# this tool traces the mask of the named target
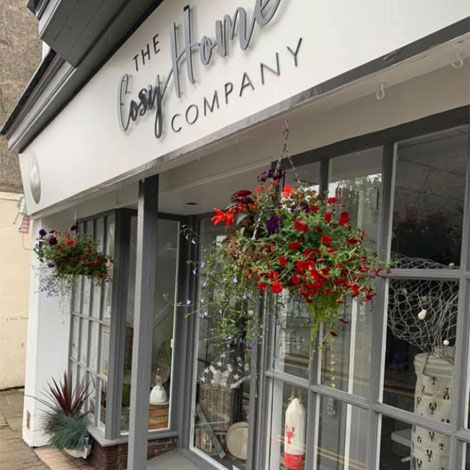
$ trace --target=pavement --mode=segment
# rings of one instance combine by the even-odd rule
[[[0,392],[0,470],[94,470],[93,466],[89,465],[87,461],[80,459],[74,459],[51,447],[44,447],[33,449],[26,445],[21,437],[24,390],[21,389]]]

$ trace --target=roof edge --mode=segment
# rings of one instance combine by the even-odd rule
[[[56,57],[58,57],[56,53],[51,49],[50,49],[37,68],[17,102],[0,129],[0,135],[6,135],[13,125],[16,119],[22,110],[26,105],[30,97],[36,90],[39,84]]]

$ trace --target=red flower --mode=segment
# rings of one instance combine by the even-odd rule
[[[349,213],[345,211],[340,213],[339,225],[343,226],[347,226],[349,223]]]
[[[270,281],[277,281],[279,278],[279,273],[275,271],[271,271],[268,276]]]
[[[281,293],[283,289],[283,285],[281,283],[277,282],[276,282],[272,284],[271,288],[272,292],[276,294]]]
[[[299,285],[301,281],[300,280],[296,275],[292,275],[290,279],[290,283],[293,285]]]
[[[288,246],[290,250],[298,250],[302,244],[302,242],[301,241],[297,241],[289,244]]]
[[[307,268],[306,262],[301,260],[296,262],[296,273],[301,275],[305,274],[305,272]]]
[[[308,226],[302,223],[301,220],[297,219],[294,222],[294,227],[297,231],[302,232],[307,232],[308,230]]]
[[[326,212],[324,215],[324,219],[327,224],[329,224],[331,222],[333,214],[331,213],[333,212]]]
[[[312,249],[306,249],[303,254],[304,254],[305,258],[307,258],[309,260],[313,260],[315,256],[315,251]]]
[[[266,289],[267,285],[267,283],[265,282],[259,282],[258,284],[258,288],[261,293],[264,293]]]
[[[327,235],[322,235],[321,239],[321,243],[324,245],[329,245],[331,244],[333,240],[331,236]]]
[[[309,206],[309,210],[314,213],[317,213],[319,210],[319,206],[314,204],[314,205]]]
[[[283,192],[282,190],[281,197],[284,198],[290,196],[292,193],[292,189],[290,185],[288,184],[287,183],[284,187]]]
[[[359,240],[353,238],[349,238],[348,240],[347,238],[347,244],[351,245],[355,245],[355,244],[359,243]]]
[[[287,258],[284,256],[280,256],[279,261],[279,265],[280,263],[281,267],[286,267],[287,263]]]
[[[213,225],[217,225],[225,220],[225,213],[222,211],[216,208],[214,208],[214,212],[217,213],[211,218]]]
[[[72,240],[68,240],[66,244],[69,246],[73,245],[74,243],[74,241]]]
[[[331,197],[327,198],[327,203],[330,204],[335,204],[337,203],[337,199],[334,197]]]

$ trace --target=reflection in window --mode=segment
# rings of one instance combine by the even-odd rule
[[[375,246],[377,244],[378,226],[380,211],[380,200],[382,184],[382,161],[383,149],[379,147],[332,159],[331,164],[331,173],[329,185],[329,197],[335,197],[344,205],[350,216],[351,224],[365,231],[367,240]]]
[[[396,261],[396,267],[429,267],[419,265],[409,266],[409,258],[428,260],[435,262],[434,268],[442,268],[458,266],[460,261],[465,184],[468,156],[468,127],[464,127],[426,136],[399,144],[396,168],[395,198],[393,212],[392,258]]]
[[[339,336],[335,337],[328,336],[329,341],[326,342],[321,353],[321,382],[332,388],[367,397],[369,390],[371,354],[372,344],[372,317],[374,310],[374,302],[360,303],[347,297],[340,312],[340,320],[337,331]]]
[[[435,432],[416,426],[412,426],[388,417],[384,416],[382,420],[381,448],[380,467],[381,470],[429,470],[451,470],[449,466],[449,438]]]
[[[317,468],[321,470],[338,470],[361,469],[365,468],[369,422],[369,412],[327,397],[321,397],[319,411],[319,433],[317,451]]]
[[[248,423],[250,392],[249,358],[245,354],[244,345],[222,345],[217,341],[211,340],[213,329],[218,326],[212,317],[212,305],[208,308],[204,296],[216,295],[203,288],[204,280],[201,275],[199,301],[201,308],[197,317],[198,327],[196,361],[196,399],[193,405],[193,447],[228,468],[246,469],[248,446]],[[213,226],[210,220],[204,220],[201,225],[200,247],[201,251],[201,263],[207,257],[215,242],[222,238],[225,229]]]
[[[159,218],[157,232],[158,244],[156,264],[156,310],[154,316],[152,351],[152,365],[149,413],[149,431],[170,428],[170,405],[172,374],[172,369],[174,313],[176,306],[176,289],[178,260],[179,222]],[[132,216],[131,221],[129,269],[126,324],[125,332],[124,359],[121,410],[121,431],[126,433],[129,429],[130,397],[131,391],[132,357],[134,318],[137,230],[137,218]]]
[[[305,460],[308,394],[307,390],[277,381],[272,381],[269,391],[270,412],[268,419],[268,429],[271,432],[268,451],[269,461],[268,470],[303,469]]]
[[[388,309],[388,330],[384,398],[385,403],[416,413],[429,419],[450,424],[452,401],[452,384],[459,287],[458,282],[429,280],[400,279],[390,281]]]

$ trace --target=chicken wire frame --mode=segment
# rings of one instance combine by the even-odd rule
[[[267,352],[274,339],[272,329],[265,325],[263,333],[264,341],[262,357],[264,374],[260,378],[260,403],[268,403],[269,389],[274,380],[309,390],[307,417],[305,470],[320,470],[317,457],[319,429],[319,405],[321,397],[328,397],[369,412],[368,444],[366,456],[366,470],[378,470],[380,465],[381,425],[383,416],[411,425],[418,426],[450,438],[450,451],[449,470],[464,468],[465,446],[470,446],[470,432],[468,428],[469,374],[470,304],[470,140],[469,115],[467,106],[467,116],[459,122],[445,122],[435,126],[432,119],[426,119],[420,122],[399,126],[403,132],[397,132],[394,138],[387,138],[387,132],[378,135],[376,139],[365,136],[350,142],[352,149],[339,152],[332,146],[332,154],[323,158],[314,151],[292,158],[297,166],[321,161],[320,186],[322,191],[326,191],[330,180],[332,160],[355,150],[364,150],[382,146],[382,184],[378,244],[378,251],[385,253],[388,261],[391,251],[393,206],[398,143],[413,138],[466,125],[469,142],[467,149],[467,163],[460,268],[456,269],[392,269],[390,274],[381,275],[376,282],[377,296],[373,318],[373,327],[369,397],[364,397],[328,387],[319,383],[319,373],[321,365],[321,354],[317,354],[312,363],[308,381],[279,371],[269,370],[270,358]],[[391,279],[453,280],[459,283],[457,330],[454,360],[452,418],[450,424],[433,421],[410,412],[385,404],[383,400],[388,304],[388,286]],[[266,406],[259,406],[257,420],[265,424],[259,427],[259,441],[254,468],[266,469],[270,459],[266,451],[270,437],[269,421],[270,409]],[[290,162],[284,161],[282,167],[286,170],[290,168]]]

